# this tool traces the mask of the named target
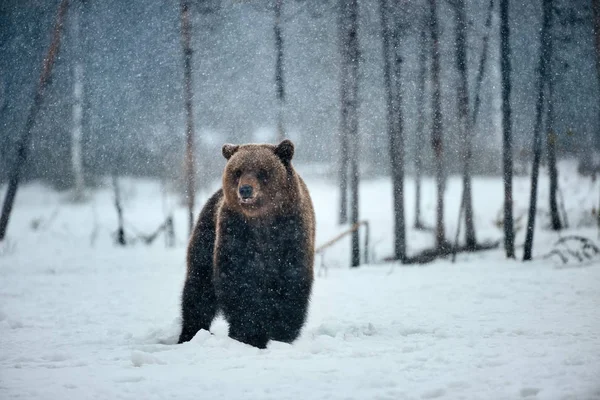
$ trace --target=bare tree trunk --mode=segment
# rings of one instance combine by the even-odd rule
[[[469,119],[470,125],[470,129],[469,133],[471,136],[476,124],[480,107],[481,97],[481,86],[485,72],[485,67],[487,63],[492,18],[494,5],[494,1],[490,0],[488,6],[487,15],[485,23],[485,32],[483,37],[481,55],[479,59],[479,64],[475,82],[474,96],[475,94],[473,109]],[[460,234],[460,230],[461,226],[460,222],[465,211],[466,193],[466,186],[463,182],[464,187],[459,210],[458,222],[456,234],[454,241],[454,249],[458,249],[458,241]],[[473,229],[473,235],[471,240],[467,239],[466,248],[474,250],[477,246]],[[472,156],[471,151],[473,150],[469,141],[469,157]],[[452,262],[455,262],[456,252],[453,252]],[[464,20],[467,18],[463,18],[462,26],[464,30]],[[465,41],[466,32],[463,38],[463,45]],[[473,221],[472,215],[469,219]],[[466,68],[464,72],[466,73]],[[465,162],[465,167],[467,166]]]
[[[460,137],[463,160],[463,196],[462,203],[464,207],[465,223],[466,247],[475,249],[476,244],[476,238],[473,217],[472,195],[471,186],[472,128],[471,119],[469,113],[469,104],[466,43],[467,27],[465,4],[464,0],[456,0],[456,65],[459,75],[459,83],[457,91]]]
[[[415,192],[415,220],[414,225],[415,229],[425,229],[421,219],[421,194],[422,172],[422,155],[423,139],[425,135],[425,115],[424,111],[425,105],[425,86],[427,67],[427,36],[426,29],[422,29],[420,36],[419,59],[419,74],[418,79],[417,102],[418,117],[417,122],[417,131],[415,149],[415,183],[416,187]]]
[[[188,222],[189,234],[191,235],[194,223],[194,217],[193,212],[195,200],[195,180],[194,137],[194,126],[193,105],[192,100],[193,96],[192,91],[192,69],[191,65],[193,52],[191,46],[191,22],[189,0],[181,0],[181,29],[184,60],[184,96],[186,119],[186,141],[185,164],[186,196],[188,208]]]
[[[47,54],[43,61],[43,65],[33,104],[29,112],[25,125],[24,132],[19,139],[17,146],[17,158],[9,177],[8,189],[6,193],[0,218],[0,242],[5,238],[8,223],[18,188],[22,168],[26,165],[32,132],[33,127],[38,113],[42,105],[43,98],[48,81],[50,78],[56,56],[59,50],[61,36],[64,19],[68,6],[68,0],[62,0],[59,6],[57,18],[55,23],[53,37]]]
[[[118,220],[118,224],[116,241],[118,245],[125,246],[126,242],[124,227],[124,222],[122,206],[120,193],[120,189],[116,172],[113,171],[112,178],[113,187],[114,193],[114,202],[117,213]]]
[[[593,19],[594,33],[594,39],[596,55],[596,67],[598,79],[598,85],[600,88],[600,0],[592,0]],[[599,231],[599,238],[600,236],[600,201],[597,210],[598,210],[597,219],[597,224]],[[598,99],[600,99],[600,92],[598,96]]]
[[[274,32],[275,36],[276,58],[275,78],[278,107],[277,124],[277,131],[278,141],[282,141],[285,137],[285,133],[283,119],[285,100],[284,82],[283,73],[283,42],[281,24],[281,13],[283,2],[283,0],[275,0],[275,17]]]
[[[349,101],[348,105],[349,113],[349,136],[351,148],[350,155],[350,176],[351,210],[350,221],[352,225],[359,223],[359,146],[360,140],[358,134],[358,90],[359,66],[358,19],[358,0],[350,0],[348,20],[349,28],[348,37],[349,57],[348,61],[349,65]],[[359,230],[355,230],[352,235],[352,267],[358,267],[360,264],[360,241]]]
[[[445,237],[444,216],[444,199],[445,183],[443,155],[443,132],[441,102],[440,65],[439,40],[437,13],[437,0],[429,0],[430,16],[429,24],[431,35],[432,75],[432,85],[433,87],[432,100],[433,119],[431,141],[435,157],[435,168],[437,192],[436,240],[436,247],[439,249],[445,248],[447,244]]]
[[[556,155],[557,136],[554,127],[554,77],[552,72],[553,42],[552,30],[553,22],[552,10],[550,10],[548,33],[548,41],[546,45],[548,49],[547,54],[547,74],[546,85],[547,91],[546,128],[546,145],[548,161],[549,175],[549,205],[551,220],[551,225],[553,230],[557,231],[562,229],[562,225],[557,201],[558,183],[558,173]]]
[[[512,145],[512,121],[510,100],[511,92],[511,58],[510,41],[509,18],[509,0],[500,0],[500,44],[502,85],[501,83],[502,101],[503,147],[503,163],[504,195],[504,245],[507,258],[515,258],[513,216],[512,185],[513,168]]]
[[[387,0],[379,0],[380,14],[382,30],[383,69],[384,75],[384,84],[386,96],[386,118],[388,135],[391,139],[395,124],[393,111],[394,107],[393,102],[394,100],[392,78],[391,43],[391,34],[389,24],[389,10]]]
[[[531,181],[531,185],[530,202],[528,216],[528,220],[523,260],[527,261],[532,259],[532,249],[533,245],[537,199],[537,190],[539,170],[542,148],[542,128],[544,104],[546,100],[544,86],[547,80],[547,67],[549,60],[549,29],[552,10],[552,0],[543,0],[543,8],[542,6],[543,17],[542,28],[540,40],[540,51],[539,62],[537,72],[537,86],[536,119],[534,130],[533,155],[533,161]]]
[[[339,4],[338,29],[338,39],[340,47],[340,54],[341,58],[340,69],[340,101],[341,105],[340,110],[340,129],[339,133],[340,141],[339,181],[340,187],[340,195],[339,224],[345,224],[348,222],[348,171],[349,159],[348,122],[348,110],[347,106],[348,100],[348,72],[349,68],[346,59],[347,55],[346,40],[346,24],[344,0],[340,0]]]
[[[72,17],[72,38],[74,58],[75,59],[72,71],[73,73],[73,99],[72,114],[73,124],[71,140],[71,160],[74,177],[74,190],[73,199],[76,201],[83,201],[85,186],[83,173],[82,150],[82,126],[83,104],[83,68],[80,31],[80,15],[82,5],[80,1],[74,3],[71,9]]]
[[[475,81],[474,95],[475,95],[471,119],[471,124],[473,128],[476,126],[481,100],[481,87],[487,63],[489,45],[489,41],[494,5],[494,0],[489,0],[487,14],[485,24],[485,31],[482,43],[482,47],[479,65]]]
[[[384,82],[386,90],[386,106],[388,129],[391,170],[393,189],[394,217],[394,259],[404,261],[406,254],[406,241],[404,211],[404,153],[403,122],[402,110],[401,63],[399,44],[400,33],[396,22],[391,30],[389,25],[391,12],[386,0],[380,0],[380,11],[382,30],[384,66]],[[392,65],[392,58],[395,63]]]
[[[358,31],[358,0],[340,0],[340,23],[341,37],[340,43],[342,51],[342,73],[347,76],[342,76],[342,120],[346,122],[341,125],[346,130],[341,134],[348,139],[350,171],[350,181],[351,209],[350,221],[353,225],[359,222],[359,170],[358,149],[359,145],[358,128],[358,80],[359,54]],[[359,233],[357,229],[352,234],[351,266],[356,268],[360,263]]]
[[[344,116],[341,123],[342,127],[340,137],[340,162],[338,174],[339,174],[340,192],[340,201],[339,224],[344,224],[348,223],[348,174],[349,156],[348,152],[349,150],[348,137],[346,136],[347,126],[346,116]],[[345,103],[344,98],[346,94],[342,92],[342,102]],[[346,114],[343,105],[342,107],[342,114]]]
[[[394,76],[392,81],[394,86],[394,99],[393,103],[394,109],[394,116],[396,120],[395,127],[390,138],[390,158],[392,166],[393,199],[394,203],[395,239],[394,243],[395,255],[398,260],[404,261],[406,257],[406,231],[404,201],[404,151],[405,145],[403,111],[403,94],[401,70],[403,60],[401,55],[400,42],[402,33],[400,29],[400,23],[398,20],[400,13],[404,12],[398,2],[395,2],[395,11],[396,21],[394,21],[392,31],[392,38],[394,62]]]

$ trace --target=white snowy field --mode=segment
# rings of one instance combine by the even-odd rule
[[[151,247],[140,243],[124,248],[114,246],[110,235],[117,225],[110,187],[96,190],[88,203],[73,206],[64,195],[34,183],[20,189],[9,228],[9,239],[0,245],[0,399],[431,399],[600,399],[600,260],[560,262],[557,258],[543,259],[559,236],[547,230],[547,177],[542,176],[533,263],[505,260],[502,250],[459,256],[455,265],[446,259],[424,266],[405,267],[381,261],[392,253],[391,190],[388,179],[364,182],[361,187],[361,217],[371,222],[372,263],[353,270],[348,269],[349,238],[327,251],[322,268],[319,259],[308,321],[301,337],[291,345],[273,342],[263,351],[228,339],[226,322],[217,319],[209,333],[201,331],[190,343],[174,345],[179,333],[179,299],[185,272],[185,211],[172,194],[164,200],[158,183],[141,180],[123,180],[126,229],[150,233],[164,220],[164,209],[174,209],[178,245],[168,250],[160,237]],[[561,186],[571,228],[561,234],[585,235],[599,243],[591,212],[598,199],[599,183],[577,176],[572,164],[561,165]],[[475,178],[474,191],[478,240],[501,239],[502,233],[496,222],[502,208],[502,183],[498,178]],[[325,242],[343,229],[336,225],[337,192],[330,182],[307,178],[317,213],[317,244]],[[448,238],[454,236],[461,186],[456,176],[448,182],[446,217]],[[515,217],[523,215],[528,203],[529,178],[515,178]],[[408,230],[408,244],[411,254],[433,243],[432,233]],[[431,225],[434,220],[434,188],[431,179],[424,186],[424,220]],[[406,183],[408,222],[413,222],[414,181]],[[520,227],[516,244],[523,243],[524,231]],[[200,203],[209,195],[201,192]]]

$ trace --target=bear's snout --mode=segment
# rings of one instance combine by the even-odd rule
[[[242,185],[239,189],[239,194],[242,199],[248,199],[252,197],[254,191],[252,186],[250,185]]]

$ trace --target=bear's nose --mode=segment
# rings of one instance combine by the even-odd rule
[[[244,199],[248,199],[248,198],[252,197],[253,191],[253,187],[249,185],[244,185],[239,188],[239,192],[240,196]]]

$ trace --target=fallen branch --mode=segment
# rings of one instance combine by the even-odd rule
[[[592,249],[595,254],[600,254],[600,248],[591,240],[585,237],[579,236],[572,235],[566,236],[560,238],[555,244],[555,246],[565,243],[569,241],[574,241],[578,242],[582,245],[583,249]]]
[[[600,255],[600,248],[591,240],[585,237],[571,235],[562,237],[555,242],[553,250],[543,256],[543,259],[547,259],[553,256],[558,256],[564,265],[565,264],[574,259],[578,262],[581,263],[587,260],[592,260]],[[573,249],[568,245],[573,242],[580,247],[577,249]]]
[[[351,226],[350,228],[336,236],[327,242],[321,245],[315,249],[315,254],[323,253],[326,249],[330,247],[342,239],[346,236],[358,230],[362,226],[366,227],[365,228],[364,253],[365,264],[369,262],[369,237],[370,235],[369,222],[365,220],[364,221],[360,221]]]
[[[403,263],[408,265],[413,264],[426,264],[434,261],[439,258],[443,258],[459,253],[484,251],[498,248],[501,242],[497,241],[495,242],[487,242],[475,245],[476,246],[459,246],[447,245],[439,249],[438,248],[432,249],[427,249],[413,256],[406,258]],[[398,261],[393,258],[385,258],[385,261]]]
[[[565,256],[558,250],[554,249],[544,256],[543,259],[548,259],[555,255],[559,257],[563,263],[563,264],[567,264],[569,260],[566,256]]]
[[[152,234],[146,235],[138,234],[138,238],[142,240],[147,246],[153,243],[153,242],[160,233],[164,231],[168,241],[167,247],[172,247],[174,240],[173,235],[174,237],[173,228],[173,220],[170,215]]]

